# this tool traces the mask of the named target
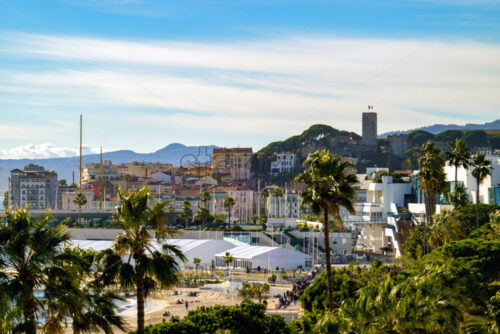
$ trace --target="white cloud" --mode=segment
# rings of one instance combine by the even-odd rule
[[[42,144],[29,144],[8,149],[0,149],[0,159],[39,159],[48,158],[71,157],[76,156],[80,153],[78,148],[72,148],[56,147],[49,143]],[[94,154],[99,152],[99,148],[83,148],[83,154]]]
[[[195,135],[203,136],[216,131],[221,138],[230,134],[267,136],[271,133],[285,136],[298,132],[313,123],[326,123],[342,129],[360,131],[361,112],[370,104],[379,112],[379,131],[400,130],[440,122],[463,123],[473,121],[488,121],[498,117],[500,82],[500,45],[465,41],[317,38],[285,38],[281,40],[225,43],[196,43],[161,41],[129,41],[62,36],[18,35],[3,38],[2,53],[54,60],[56,65],[53,70],[29,72],[3,70],[0,76],[0,91],[26,96],[17,103],[68,108],[76,105],[105,114],[108,106],[128,109],[127,117],[110,116],[107,121],[111,129],[119,128],[116,124],[127,123],[147,124],[161,135],[166,127],[179,134],[176,141],[187,142]],[[169,115],[134,112],[134,108],[167,110]],[[177,129],[189,129],[182,133]]]

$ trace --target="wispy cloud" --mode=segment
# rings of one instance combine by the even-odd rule
[[[8,149],[4,149],[0,150],[0,159],[41,159],[48,158],[71,157],[76,156],[80,153],[78,148],[57,147],[49,143],[45,143],[43,144],[29,144]],[[83,153],[86,154],[94,154],[99,152],[99,148],[84,148]]]
[[[424,40],[307,38],[303,36],[276,40],[224,43],[183,43],[167,41],[129,41],[68,36],[24,35],[15,34],[2,38],[2,54],[50,61],[44,71],[4,70],[0,79],[0,92],[12,92],[28,98],[19,99],[19,104],[37,103],[62,109],[77,105],[104,115],[109,106],[127,109],[127,118],[110,115],[108,121],[114,136],[120,135],[117,125],[134,122],[146,125],[164,135],[166,127],[176,134],[177,141],[190,142],[201,137],[217,138],[212,132],[219,132],[219,140],[258,135],[262,139],[257,145],[300,131],[311,124],[321,122],[345,129],[360,131],[360,115],[368,104],[374,105],[379,113],[381,131],[410,128],[435,122],[450,122],[485,121],[498,117],[500,82],[500,45],[461,40]],[[145,113],[146,108],[158,111]]]

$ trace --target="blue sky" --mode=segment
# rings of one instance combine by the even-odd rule
[[[257,149],[271,141],[286,138],[318,122],[359,133],[361,114],[371,104],[379,114],[379,132],[407,129],[438,122],[449,123],[484,122],[499,118],[500,97],[500,2],[483,0],[343,1],[260,1],[46,0],[42,1],[0,0],[0,113],[0,157],[12,157],[72,155],[78,142],[78,114],[84,114],[85,144],[91,149],[101,146],[106,150],[127,148],[142,152],[154,151],[172,142],[194,145],[251,146]]]

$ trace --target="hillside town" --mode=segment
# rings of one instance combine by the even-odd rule
[[[210,231],[233,229],[232,235],[225,233],[225,238],[246,245],[281,247],[299,252],[301,260],[296,264],[308,268],[324,261],[325,238],[321,232],[322,222],[303,201],[304,184],[294,179],[303,170],[303,161],[314,151],[328,150],[341,157],[350,166],[346,173],[357,176],[358,183],[354,186],[356,197],[354,211],[340,210],[345,231],[332,231],[329,239],[335,263],[347,263],[362,256],[380,256],[397,259],[402,253],[402,246],[414,227],[426,220],[425,197],[418,181],[419,171],[416,159],[420,153],[415,149],[431,138],[443,152],[451,152],[447,143],[463,136],[469,145],[473,154],[484,153],[487,160],[491,161],[492,173],[478,185],[470,169],[445,165],[446,185],[436,197],[436,214],[452,207],[449,194],[458,184],[463,186],[471,202],[500,205],[500,152],[495,141],[500,131],[467,131],[449,130],[434,136],[424,131],[417,131],[407,135],[395,134],[383,139],[377,137],[377,112],[363,112],[362,117],[362,136],[333,129],[326,126],[314,126],[304,133],[300,143],[276,142],[256,153],[249,147],[214,148],[207,161],[200,161],[197,156],[190,154],[183,156],[178,164],[142,162],[138,161],[116,164],[108,160],[83,165],[80,173],[76,169],[72,180],[58,179],[56,171],[32,164],[11,170],[8,189],[3,204],[12,209],[27,206],[34,214],[50,210],[55,217],[70,218],[70,226],[92,229],[113,228],[113,212],[120,204],[120,191],[126,194],[147,186],[153,202],[167,202],[170,226],[185,230],[183,238],[209,238]],[[238,266],[256,268],[255,264],[243,261]],[[203,264],[208,265],[216,256],[215,251]],[[217,238],[214,233],[210,238]]]

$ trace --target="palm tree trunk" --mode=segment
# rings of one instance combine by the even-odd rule
[[[333,310],[334,301],[333,298],[333,279],[331,269],[330,245],[329,240],[329,218],[328,209],[326,206],[323,208],[324,214],[324,223],[325,245],[325,250],[326,266],[328,286],[328,290],[329,310]]]
[[[228,212],[228,226],[230,229],[231,225],[231,210],[229,207]]]
[[[143,334],[144,332],[144,305],[145,301],[144,280],[144,276],[140,273],[138,273],[137,276],[137,330],[137,334]]]
[[[454,189],[455,194],[457,193],[457,189],[458,177],[458,166],[455,166],[455,186],[454,184],[455,189]]]
[[[26,334],[36,334],[36,324],[35,309],[35,305],[33,292],[32,290],[30,296],[28,299],[25,304],[24,310],[23,311],[26,325],[25,330],[26,330]]]
[[[477,183],[476,198],[476,228],[479,228],[479,190],[480,186],[479,179],[476,179]]]

